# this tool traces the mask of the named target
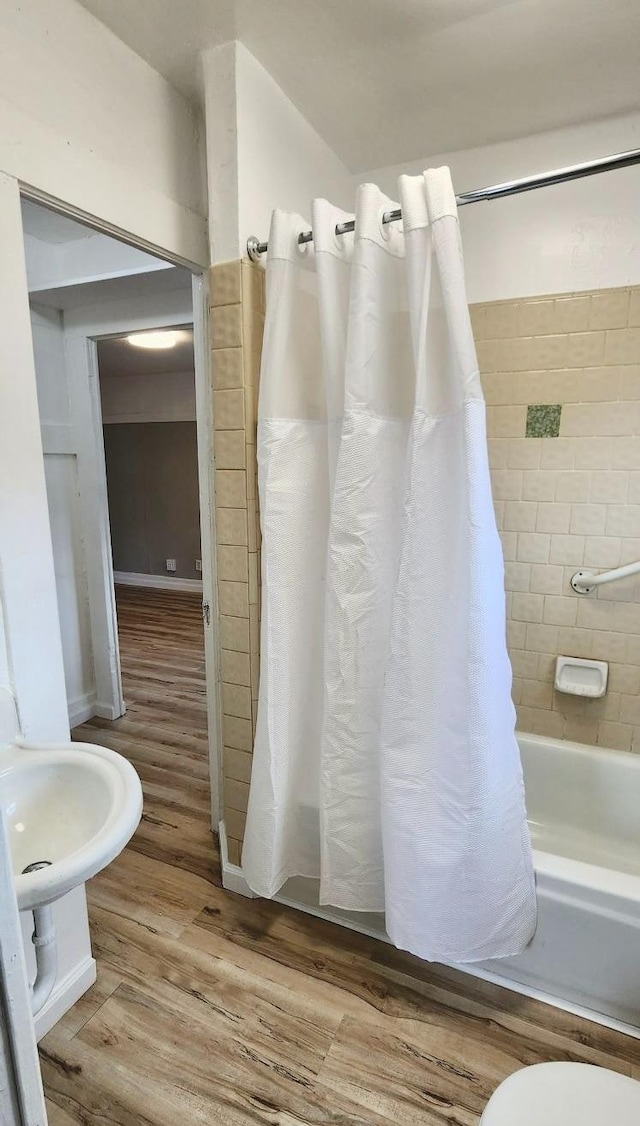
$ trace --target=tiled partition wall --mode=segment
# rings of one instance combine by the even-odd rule
[[[259,664],[259,601],[260,539],[256,479],[256,416],[259,370],[264,321],[264,271],[246,260],[216,265],[211,272],[212,375],[214,388],[216,525],[220,625],[224,758],[223,772],[224,812],[230,862],[239,864],[246,815],[258,690]]]
[[[488,411],[493,489],[506,560],[509,646],[514,675],[514,694],[521,730],[640,752],[640,578],[625,579],[582,598],[571,591],[570,578],[578,568],[606,569],[640,559],[640,287],[475,305],[472,314]],[[558,654],[609,661],[609,688],[604,699],[588,700],[557,693],[553,688],[555,661]]]

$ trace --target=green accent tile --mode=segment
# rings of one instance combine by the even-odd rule
[[[526,437],[559,437],[562,404],[545,404],[543,405],[529,405],[527,408]]]

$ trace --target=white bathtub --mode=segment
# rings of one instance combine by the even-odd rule
[[[538,898],[538,924],[535,937],[521,956],[482,964],[484,969],[506,981],[516,982],[563,1002],[588,1008],[610,1020],[625,1022],[640,1030],[640,756],[529,735],[519,735],[534,856]]]
[[[628,1025],[640,1037],[640,756],[523,734],[520,740],[535,864],[538,901],[537,933],[525,951],[517,957],[457,967],[568,1008],[589,1011],[589,1015],[608,1023]],[[318,882],[297,877],[287,882],[277,900],[387,941],[383,917],[318,906]],[[224,887],[252,896],[240,869],[227,863],[224,827],[221,823]]]

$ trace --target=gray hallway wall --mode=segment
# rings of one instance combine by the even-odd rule
[[[104,426],[105,449],[114,570],[167,576],[166,558],[176,558],[175,577],[194,579],[202,576],[195,570],[195,560],[200,557],[200,543],[196,423],[192,421],[170,422],[110,423]]]

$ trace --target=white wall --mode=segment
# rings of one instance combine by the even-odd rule
[[[231,42],[201,54],[201,63],[205,100],[206,157],[209,223],[209,253],[211,263],[237,259],[240,255],[238,172],[238,137],[236,71],[238,44]]]
[[[135,236],[150,247],[204,267],[209,264],[203,162],[198,115],[169,84],[73,0],[1,0],[0,15],[0,330],[0,594],[4,642],[0,638],[0,677],[6,676],[16,697],[22,729],[28,737],[53,740],[68,737],[65,680],[39,421],[17,182],[96,218],[97,225]],[[92,970],[83,887],[54,906],[60,940],[58,1015],[86,988]]]
[[[195,379],[192,371],[137,375],[101,375],[100,383],[103,423],[131,423],[196,421]]]
[[[315,196],[328,196],[339,206],[351,207],[352,177],[343,164],[261,65],[241,43],[233,42],[206,52],[202,59],[205,92],[211,251],[212,261],[219,262],[245,256],[247,236],[254,234],[264,240],[268,236],[271,213],[274,208],[296,211],[306,217],[310,211],[309,203]]]
[[[0,171],[181,257],[207,265],[206,212],[203,157],[200,145],[200,121],[191,106],[157,73],[74,0],[3,0],[0,12]]]
[[[469,301],[477,302],[640,283],[640,165],[513,197],[462,207],[460,213]],[[368,180],[376,182],[395,199],[399,173],[417,174],[428,166],[450,165],[455,189],[460,192],[640,147],[640,114],[596,122],[466,151],[424,156],[410,164],[369,171],[354,178],[354,184]]]
[[[16,696],[21,729],[28,738],[45,739],[65,738],[68,734],[62,659],[38,409],[24,256],[20,228],[19,201],[15,182],[0,176],[0,313],[3,345],[0,355],[0,569],[10,684]]]
[[[311,198],[324,195],[349,211],[354,207],[357,184],[373,180],[393,198],[397,198],[397,178],[401,173],[418,174],[426,167],[449,163],[456,190],[462,191],[608,155],[640,145],[640,114],[614,118],[466,151],[423,155],[408,164],[350,174],[265,70],[240,43],[228,43],[203,55],[203,71],[206,100],[211,252],[214,262],[244,256],[248,234],[267,239],[272,208],[279,207],[308,214]],[[488,203],[471,205],[460,210],[469,295],[472,302],[640,283],[640,227],[638,205],[640,166]]]
[[[21,730],[28,739],[48,741],[65,740],[69,734],[63,661],[40,429],[18,190],[15,181],[0,174],[0,334],[3,346],[0,352],[0,596],[2,616],[6,664],[5,675],[16,700]],[[90,953],[84,890],[81,886],[54,905],[54,921],[60,936],[58,978],[53,997],[42,1012],[41,1029],[45,1028],[48,1015],[53,1020],[56,1004],[70,1005],[89,985],[95,969]],[[24,916],[25,947],[32,957],[30,918]]]
[[[32,305],[31,318],[45,474],[53,551],[67,699],[70,726],[74,726],[88,718],[93,712],[96,697],[86,567],[82,530],[76,437],[71,420],[64,350],[64,335],[61,314]]]
[[[0,585],[0,687],[10,687],[10,681],[8,660],[8,656],[6,647],[5,628],[3,619],[2,596],[2,590]]]
[[[310,214],[310,201],[317,196],[328,196],[337,206],[350,207],[351,175],[339,159],[277,85],[270,75],[240,43],[237,52],[237,72],[239,223],[240,244],[244,255],[247,237],[254,234],[261,238],[267,238],[272,211],[275,207],[298,212],[307,218]]]

